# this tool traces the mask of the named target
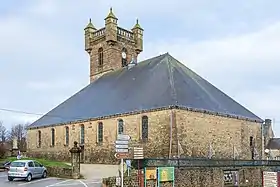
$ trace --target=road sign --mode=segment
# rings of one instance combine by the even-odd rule
[[[129,142],[124,140],[116,140],[115,143],[116,144],[126,145],[130,143]]]
[[[130,151],[127,149],[117,148],[116,151],[118,153],[128,153]]]
[[[113,156],[115,156],[115,158],[120,159],[127,159],[129,157],[129,153],[117,153]]]
[[[119,153],[127,153],[129,152],[129,148],[128,143],[129,145],[130,136],[128,135],[123,134],[119,134],[117,137],[117,139],[115,143],[116,152]]]
[[[129,135],[119,134],[115,143],[116,151],[115,157],[118,159],[121,159],[121,187],[123,187],[123,183],[124,167],[124,159],[129,157],[129,149],[128,145],[129,143],[128,141],[132,138]]]
[[[131,160],[126,160],[126,165],[129,167],[131,167]]]
[[[116,186],[120,186],[121,184],[121,178],[120,177],[116,177]]]
[[[128,141],[132,138],[128,135],[120,134],[117,136],[117,140],[121,140]]]
[[[138,148],[136,147],[135,146],[133,150],[135,151],[133,151],[134,157],[134,159],[144,159],[144,152],[142,147]]]
[[[129,148],[128,145],[122,144],[117,144],[114,146],[118,149],[128,149]]]

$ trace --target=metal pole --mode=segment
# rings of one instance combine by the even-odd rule
[[[123,157],[121,160],[121,187],[125,186],[124,185],[123,178],[124,180],[124,174],[123,170],[124,170],[123,166],[124,162],[123,164]]]
[[[138,183],[140,187],[140,163],[138,158]]]

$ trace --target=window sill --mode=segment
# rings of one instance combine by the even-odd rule
[[[103,142],[96,142],[97,147],[98,146],[102,146],[103,144]]]
[[[149,142],[149,140],[147,139],[140,139],[139,142],[143,144],[145,144]]]

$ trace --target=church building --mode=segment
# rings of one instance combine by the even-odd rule
[[[143,29],[137,20],[133,28],[129,30],[122,28],[118,25],[118,19],[110,8],[109,14],[105,19],[105,27],[97,29],[90,20],[84,31],[85,35],[85,51],[89,54],[90,62],[90,82],[87,86],[53,109],[29,126],[27,134],[27,151],[29,156],[39,157],[46,157],[59,160],[69,160],[69,150],[76,140],[82,149],[82,161],[86,163],[115,163],[115,147],[114,143],[118,134],[126,134],[131,136],[130,142],[131,146],[143,147],[145,158],[208,157],[210,151],[214,158],[222,158],[257,159],[263,157],[263,120],[224,93],[180,62],[169,53],[162,54],[139,62],[138,57],[143,50]]]

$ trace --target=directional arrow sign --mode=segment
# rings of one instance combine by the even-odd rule
[[[115,144],[128,145],[130,143],[127,141],[121,140],[117,140],[116,139]]]
[[[128,145],[122,144],[124,145],[120,144],[116,144],[115,147],[118,149],[128,149],[129,148]]]
[[[117,147],[116,152],[119,153],[128,153],[129,152],[128,149],[118,149]]]
[[[129,154],[127,153],[115,153],[114,157],[115,155],[115,158],[120,159],[124,158],[123,159],[129,158]]]
[[[132,138],[128,135],[120,134],[117,136],[117,140],[122,140],[127,141],[131,139]]]

